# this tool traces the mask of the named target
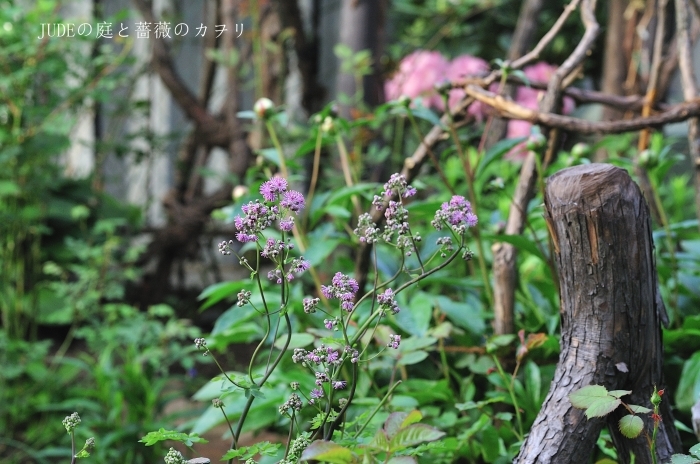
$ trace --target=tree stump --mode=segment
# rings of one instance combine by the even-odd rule
[[[652,463],[648,442],[644,432],[634,440],[620,434],[617,423],[626,412],[622,407],[606,417],[587,420],[584,413],[571,405],[568,395],[584,386],[595,384],[604,386],[609,390],[632,390],[632,394],[622,398],[625,403],[652,407],[650,401],[654,386],[664,387],[661,323],[667,323],[667,316],[658,288],[649,210],[640,190],[625,170],[606,164],[591,164],[562,170],[548,179],[545,194],[546,218],[553,243],[560,281],[561,354],[548,395],[515,462],[520,463],[589,463],[601,429],[608,425],[621,463],[628,463],[632,452],[636,457],[636,464]],[[657,438],[657,452],[660,462],[668,461],[673,453],[681,450],[680,439],[674,425],[667,395],[661,404],[662,423]],[[646,430],[651,437],[653,422],[649,414],[642,414]]]

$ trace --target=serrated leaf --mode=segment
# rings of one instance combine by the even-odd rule
[[[640,434],[643,429],[644,425],[643,420],[639,416],[633,415],[626,415],[620,419],[619,424],[619,429],[622,434],[628,438],[636,438]]]
[[[348,464],[352,462],[353,458],[352,452],[349,449],[329,441],[315,441],[305,449],[300,458],[300,461],[316,460],[336,464]]]
[[[632,393],[632,391],[622,390],[612,390],[614,391],[609,391],[608,394],[616,398],[621,398],[621,397]]]
[[[423,443],[437,440],[443,437],[445,433],[433,427],[426,424],[413,424],[405,428],[400,429],[390,441],[390,452],[396,452]]]
[[[700,459],[700,443],[698,443],[690,448],[689,453],[694,456]]]
[[[594,417],[603,417],[613,411],[621,404],[621,400],[610,396],[606,396],[605,398],[602,398],[595,401],[586,409],[585,413],[587,418],[590,419]]]
[[[200,443],[205,444],[209,442],[205,439],[200,437],[196,433],[188,434],[170,430],[165,430],[164,428],[160,428],[157,432],[150,432],[139,440],[139,442],[145,443],[146,446],[151,446],[160,441],[171,440],[181,442],[190,447],[195,443]]]
[[[628,406],[632,412],[639,414],[643,414],[650,413],[652,410],[648,408],[642,406],[636,405],[628,405]]]
[[[700,461],[690,456],[686,455],[678,454],[674,454],[671,458],[671,464],[698,464]]]
[[[580,409],[585,409],[591,406],[597,400],[608,397],[608,391],[603,386],[595,385],[588,385],[568,395],[573,407]]]

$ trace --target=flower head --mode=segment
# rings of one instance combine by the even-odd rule
[[[272,202],[277,200],[280,195],[287,191],[287,180],[282,177],[274,176],[269,180],[263,183],[260,188],[260,192],[263,196],[266,201]]]
[[[346,388],[347,382],[348,381],[340,380],[336,380],[338,381],[333,381],[332,384],[333,389],[342,389]]]
[[[293,212],[297,213],[302,210],[305,206],[305,201],[303,196],[299,191],[289,190],[291,191],[284,192],[282,200],[279,205]]]
[[[338,271],[332,279],[332,285],[328,286],[322,285],[321,291],[326,298],[331,299],[339,299],[341,302],[341,308],[349,312],[352,311],[354,305],[353,302],[355,295],[359,290],[359,286],[356,280]]]
[[[432,225],[438,230],[442,230],[443,225],[446,224],[451,227],[452,230],[459,235],[463,235],[469,227],[473,227],[477,224],[478,220],[477,216],[473,213],[471,205],[463,196],[455,195],[449,201],[442,204],[441,208],[436,213]]]

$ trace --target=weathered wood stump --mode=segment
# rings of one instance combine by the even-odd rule
[[[650,399],[655,384],[660,389],[664,387],[661,323],[666,323],[666,313],[658,289],[649,211],[641,192],[625,170],[607,164],[591,164],[562,170],[548,179],[545,194],[546,217],[554,247],[560,280],[561,354],[548,395],[515,462],[520,463],[589,463],[600,431],[608,424],[621,463],[628,463],[632,452],[636,457],[636,464],[652,463],[648,442],[644,432],[634,440],[624,437],[618,430],[617,421],[627,412],[621,407],[606,418],[586,419],[583,411],[573,408],[568,398],[569,393],[591,384],[603,385],[609,390],[632,390],[632,394],[621,399],[629,404],[636,404],[651,408]],[[681,450],[680,439],[674,426],[668,399],[666,395],[661,405],[662,424],[657,439],[657,453],[661,462],[668,461],[673,453]],[[649,414],[641,415],[650,437],[653,422]]]

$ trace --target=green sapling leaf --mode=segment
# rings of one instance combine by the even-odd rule
[[[621,400],[610,396],[606,396],[595,401],[586,409],[585,413],[587,418],[589,419],[593,417],[604,417],[608,414],[613,411],[621,404]]]
[[[570,394],[569,398],[573,406],[579,409],[586,409],[592,405],[596,401],[608,397],[608,391],[603,386],[595,385],[588,385]]]
[[[700,463],[698,460],[690,456],[681,454],[673,454],[671,460],[671,464],[696,464]]]
[[[633,415],[625,415],[619,422],[619,428],[621,433],[628,438],[636,438],[640,434],[642,430],[644,425],[642,420],[640,417]]]
[[[615,390],[608,392],[608,394],[616,398],[620,398],[623,396],[628,395],[632,393],[632,391],[624,390]]]
[[[633,412],[637,414],[643,414],[650,413],[652,410],[648,408],[642,406],[636,405],[628,405],[629,409]]]

